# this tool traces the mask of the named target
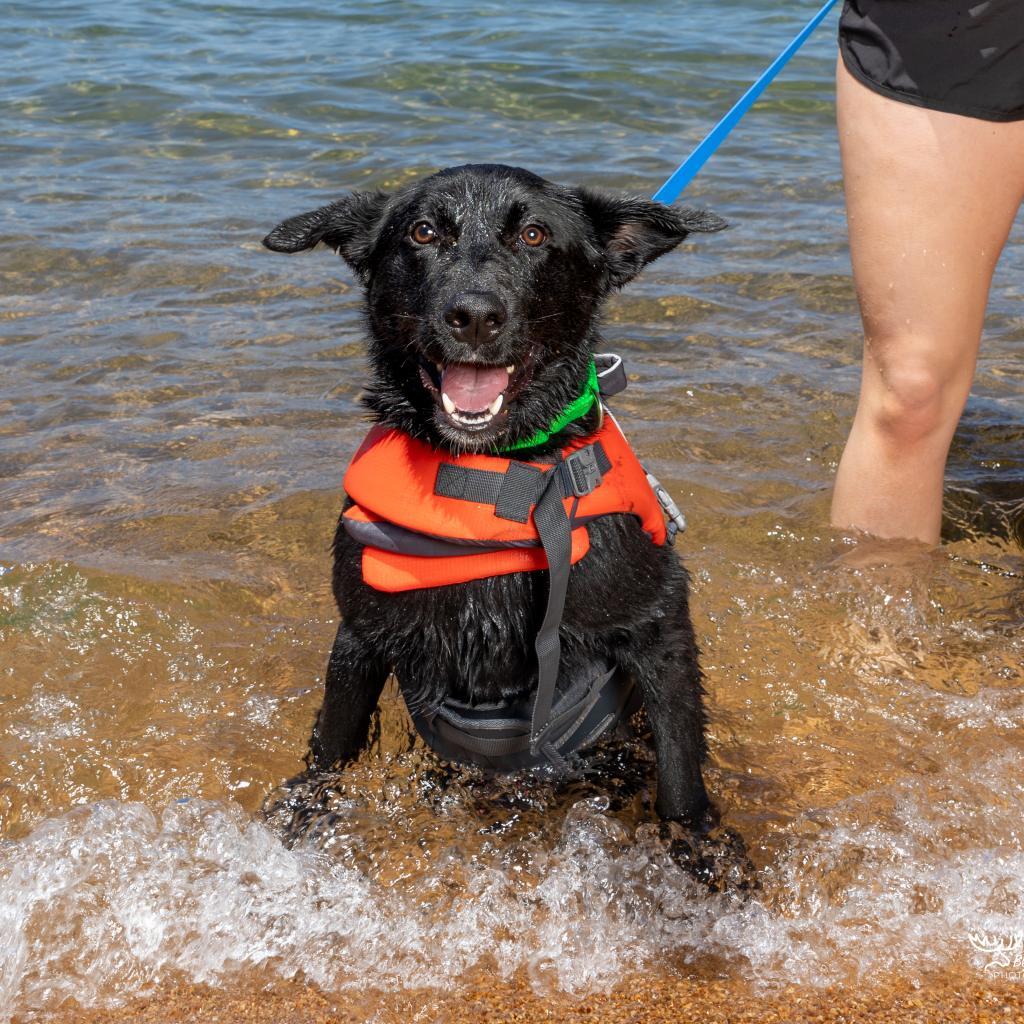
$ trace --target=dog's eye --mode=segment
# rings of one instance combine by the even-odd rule
[[[533,247],[538,247],[548,238],[547,234],[542,228],[532,223],[521,230],[519,237],[526,245]]]
[[[428,245],[435,241],[437,237],[437,233],[435,229],[429,222],[421,221],[413,225],[411,232],[411,236],[414,241],[421,245]]]

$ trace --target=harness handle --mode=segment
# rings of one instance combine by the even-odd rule
[[[626,389],[628,382],[622,357],[614,353],[600,353],[593,356],[596,369],[599,394],[602,399],[613,397]]]

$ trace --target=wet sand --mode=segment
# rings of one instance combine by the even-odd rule
[[[1006,979],[951,973],[927,978],[919,987],[901,978],[876,987],[812,989],[793,987],[762,996],[733,982],[638,975],[627,978],[608,995],[592,995],[577,1001],[562,994],[546,998],[538,996],[524,983],[490,983],[481,976],[474,985],[449,994],[436,992],[366,993],[332,996],[300,983],[279,983],[263,989],[251,982],[229,991],[190,985],[166,989],[147,1000],[138,1000],[113,1011],[74,1011],[49,1019],[50,1024],[173,1024],[184,1021],[211,1024],[401,1024],[412,1021],[451,1024],[506,1024],[537,1021],[615,1024],[683,1024],[974,1024],[1024,1021],[1024,984]]]

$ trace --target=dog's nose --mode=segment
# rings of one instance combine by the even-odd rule
[[[453,336],[458,340],[469,344],[478,345],[494,338],[508,319],[506,308],[497,295],[491,292],[466,292],[458,295],[446,308],[443,315],[445,322],[450,326]]]

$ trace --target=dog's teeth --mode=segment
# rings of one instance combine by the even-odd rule
[[[443,406],[445,410],[450,416],[456,413],[456,407],[454,403],[446,393],[442,393],[441,397]]]
[[[502,406],[504,394],[499,394],[495,400],[488,406],[488,411],[492,417],[498,414]]]
[[[514,373],[516,365],[512,364],[505,367],[506,371],[510,376]]]
[[[484,411],[479,413],[466,413],[457,411],[452,414],[453,420],[463,426],[473,428],[477,428],[485,426],[493,419],[493,414],[488,411]]]

